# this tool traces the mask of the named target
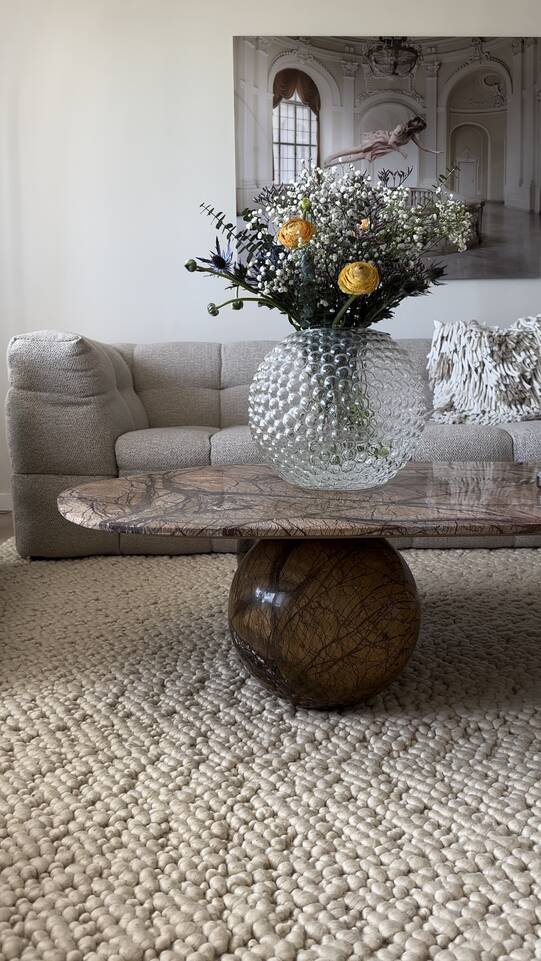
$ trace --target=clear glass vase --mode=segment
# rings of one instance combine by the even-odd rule
[[[383,484],[395,475],[411,457],[426,420],[425,392],[421,379],[414,371],[408,355],[388,334],[370,330],[339,330],[319,328],[293,333],[271,351],[257,369],[249,393],[249,422],[252,434],[263,455],[281,477],[293,484],[309,488],[348,490],[369,488]]]

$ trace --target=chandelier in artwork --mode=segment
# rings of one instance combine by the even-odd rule
[[[417,49],[406,42],[408,38],[392,37],[380,37],[378,41],[368,48],[366,56],[372,72],[374,76],[382,78],[397,77],[403,78],[409,76],[416,67],[419,56]]]

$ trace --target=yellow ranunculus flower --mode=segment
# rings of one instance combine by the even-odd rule
[[[363,232],[370,230],[370,219],[367,217],[361,220],[359,224],[359,229]]]
[[[286,247],[290,249],[301,247],[306,245],[311,239],[315,232],[315,228],[312,223],[302,218],[294,218],[285,222],[280,229],[277,236],[279,242]]]
[[[380,275],[377,267],[373,263],[362,261],[350,263],[343,267],[338,278],[338,285],[341,291],[350,296],[371,294],[378,286],[380,282]]]

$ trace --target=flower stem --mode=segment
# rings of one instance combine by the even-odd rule
[[[332,326],[334,328],[339,328],[343,326],[342,321],[346,312],[353,302],[360,295],[351,295],[347,300],[342,306],[339,311],[336,315],[333,321]]]
[[[224,307],[237,301],[247,302],[252,301],[260,303],[266,306],[273,307],[275,306],[272,301],[266,299],[261,297],[241,297],[237,296],[224,302],[216,305],[217,309],[220,309]]]
[[[238,289],[240,287],[250,293],[255,293],[254,289],[243,282],[231,274],[221,271],[204,268],[197,266],[197,272],[204,272],[216,277],[221,277],[226,280]],[[252,299],[266,304],[265,305],[277,310],[291,319],[292,316],[298,325],[298,318],[284,307],[279,304],[271,298],[258,296],[253,298],[242,298],[243,299]],[[236,296],[235,300],[240,299]]]

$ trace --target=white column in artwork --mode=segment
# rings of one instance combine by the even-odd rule
[[[536,89],[535,118],[535,143],[534,166],[535,181],[534,184],[534,211],[541,214],[541,64],[539,64],[539,82]]]
[[[435,60],[431,60],[423,63],[425,74],[425,103],[427,128],[420,137],[421,143],[432,151],[438,151],[438,124],[439,116],[437,107],[438,101],[438,74],[442,62]],[[420,162],[421,172],[420,183],[427,187],[432,187],[437,183],[438,171],[438,156],[434,153],[420,152]]]
[[[533,210],[537,213],[541,213],[541,41],[537,40],[534,49],[534,74],[535,78],[534,87],[534,195]]]
[[[255,169],[255,181],[258,189],[271,184],[273,179],[272,152],[272,92],[268,88],[269,52],[271,41],[267,38],[258,38],[255,56],[256,130],[257,141],[256,146]]]
[[[437,107],[437,134],[436,138],[438,154],[436,159],[438,174],[446,174],[450,164],[450,156],[449,158],[450,146],[448,140],[448,131],[447,106],[440,104]]]
[[[516,205],[516,198],[521,179],[521,152],[520,139],[522,123],[520,113],[522,90],[522,39],[514,39],[512,43],[511,77],[513,88],[508,94],[507,124],[506,139],[507,144],[504,195],[505,204],[512,206]]]
[[[353,61],[342,61],[341,65],[343,74],[342,93],[343,104],[342,119],[341,143],[347,148],[352,146],[356,143],[354,103],[355,105],[355,78],[360,63]]]
[[[506,205],[530,211],[532,202],[533,152],[534,150],[534,124],[533,103],[529,107],[529,101],[532,96],[533,76],[533,54],[532,47],[526,44],[524,38],[515,38],[512,43],[512,79],[513,89],[508,99],[507,122],[507,142],[504,198]]]
[[[536,84],[535,89],[536,102],[535,117],[535,132],[536,146],[534,162],[534,167],[536,182],[536,190],[535,211],[541,214],[541,40],[538,39],[536,46],[535,65]]]
[[[530,210],[534,208],[535,200],[535,136],[536,106],[535,92],[536,52],[537,39],[533,37],[526,37],[524,41],[524,76],[523,103],[523,133],[524,143],[523,176],[525,199],[527,203],[526,209]]]
[[[257,90],[255,80],[255,58],[256,38],[246,37],[239,41],[238,81],[236,120],[237,152],[237,209],[240,211],[249,205],[250,200],[253,195],[257,177],[257,146],[255,116],[256,118]]]
[[[244,158],[246,150],[245,139],[245,121],[244,117],[245,109],[244,102],[245,98],[244,91],[244,45],[245,41],[241,38],[234,38],[234,89],[235,111],[235,148],[237,209],[242,209],[242,189],[245,173],[245,163]]]

